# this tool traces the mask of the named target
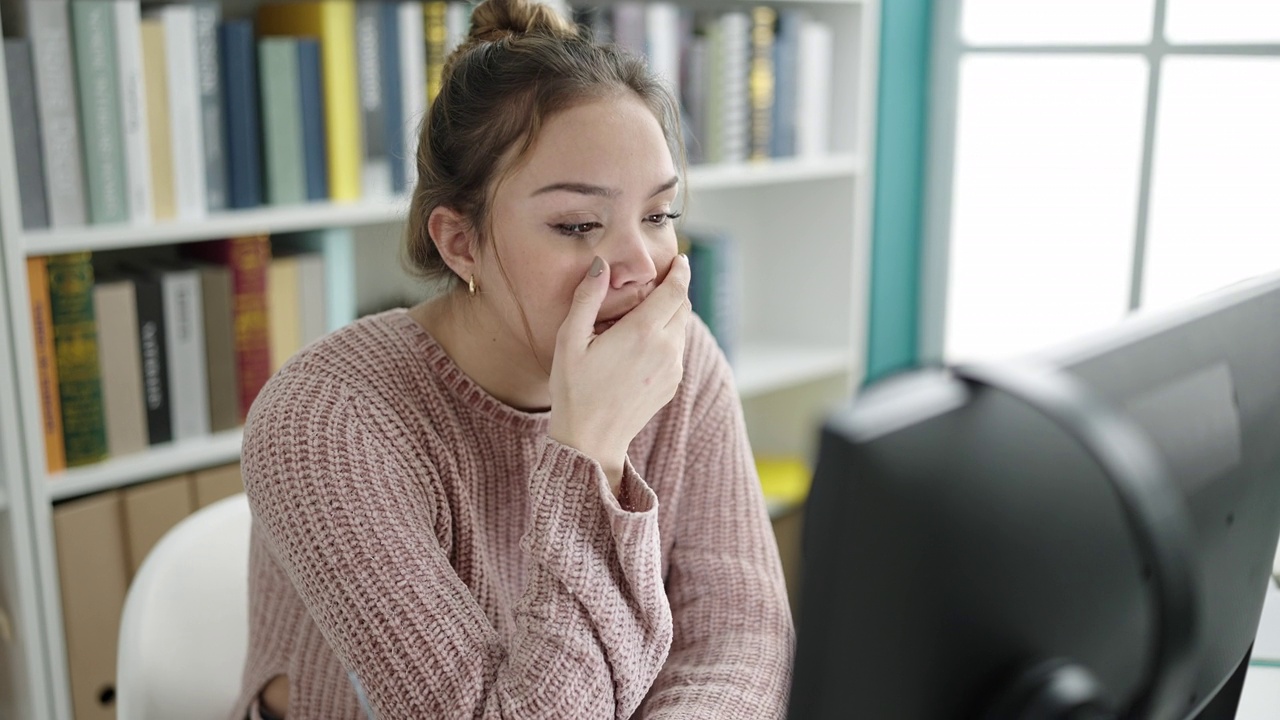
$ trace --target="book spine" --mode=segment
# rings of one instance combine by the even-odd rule
[[[205,215],[207,200],[203,134],[201,124],[201,105],[194,8],[189,5],[167,5],[160,8],[165,31],[173,169],[173,178],[178,217],[185,219],[199,219]]]
[[[153,216],[158,219],[170,219],[176,216],[176,201],[174,195],[172,150],[172,140],[168,104],[168,80],[166,72],[165,28],[159,19],[144,18],[140,24],[146,91],[146,111],[149,136],[150,176],[151,180]]]
[[[322,254],[317,252],[308,252],[295,255],[298,265],[300,345],[304,346],[324,335],[328,330],[325,284],[325,264]]]
[[[688,159],[691,164],[705,162],[708,142],[706,121],[708,97],[708,53],[709,45],[706,35],[698,34],[691,38],[686,59],[685,82],[681,85],[684,98],[683,104],[687,115],[686,128],[686,140]]]
[[[260,105],[262,112],[264,163],[267,202],[274,204],[302,203],[306,198],[305,175],[305,162],[300,113],[300,86],[296,40],[290,37],[270,37],[259,40],[259,59]]]
[[[722,81],[724,85],[724,100],[721,108],[722,114],[717,120],[723,127],[723,144],[721,162],[739,162],[747,159],[749,148],[750,107],[749,88],[751,18],[744,12],[728,12],[721,17],[723,32]]]
[[[771,7],[759,6],[752,9],[751,57],[749,88],[751,115],[749,157],[753,160],[763,160],[770,157],[772,134],[772,114],[775,92],[775,80],[773,60],[777,14]]]
[[[7,39],[3,41],[16,164],[18,173],[22,221],[24,229],[44,228],[50,224],[45,194],[46,183],[40,149],[40,131],[29,41],[24,39]]]
[[[326,299],[325,312],[328,332],[341,328],[354,320],[356,315],[355,262],[355,238],[351,228],[332,227],[324,229],[280,236],[273,239],[273,244],[285,248],[322,253],[324,269],[324,295]]]
[[[297,38],[298,58],[299,96],[304,155],[306,200],[323,200],[329,197],[321,70],[319,45],[313,38]]]
[[[219,57],[218,52],[218,27],[221,17],[220,5],[214,2],[199,2],[194,5],[194,15],[200,106],[200,112],[204,157],[206,206],[208,210],[221,210],[227,208],[227,161],[224,143],[224,128]]]
[[[148,446],[145,402],[143,394],[141,358],[138,349],[138,333],[135,289],[133,282],[127,279],[114,279],[96,284],[93,290],[98,343],[100,371],[108,450],[111,456],[118,457],[142,451]]]
[[[46,259],[42,257],[27,258],[28,284],[37,374],[41,408],[41,414],[45,453],[46,471],[51,474],[66,468],[66,461],[58,380],[57,363]]]
[[[172,413],[168,375],[166,345],[167,327],[165,322],[163,292],[159,278],[149,274],[135,278],[135,284],[139,348],[149,444],[154,445],[173,440]]]
[[[81,252],[48,257],[47,261],[51,315],[57,361],[58,385],[67,465],[73,467],[99,461],[107,457],[107,443],[93,297],[94,276],[90,253]]]
[[[228,207],[239,209],[260,206],[263,200],[262,173],[262,156],[260,132],[257,53],[252,22],[245,20],[235,20],[224,23],[219,29],[219,37],[225,130],[229,180],[228,195]]]
[[[446,57],[464,42],[469,35],[471,23],[471,4],[462,0],[448,0],[445,19],[446,31],[446,38],[445,51]]]
[[[680,9],[675,3],[660,0],[645,5],[645,21],[646,43],[651,71],[666,84],[676,98],[680,97]]]
[[[204,435],[210,432],[208,398],[209,381],[207,372],[200,272],[193,270],[168,270],[161,275],[162,281],[166,349],[172,433],[175,440],[183,440]]]
[[[42,155],[46,181],[46,202],[52,226],[56,228],[85,225],[87,212],[84,190],[84,175],[81,153],[81,137],[76,96],[69,11],[66,0],[52,0],[48,2],[32,2],[27,5],[38,113],[40,119]]]
[[[391,3],[378,4],[380,75],[380,86],[382,90],[383,126],[388,164],[390,191],[397,194],[406,190],[405,173],[405,146],[403,97],[400,91],[401,75],[401,63],[399,17],[399,7]]]
[[[126,190],[129,216],[134,223],[150,223],[153,219],[150,154],[146,104],[147,93],[142,51],[140,5],[139,0],[118,0],[114,3],[115,13],[118,85],[124,156]]]
[[[413,0],[399,3],[400,21],[399,25],[402,75],[401,80],[401,91],[405,121],[402,130],[404,134],[405,180],[407,186],[412,187],[416,185],[417,179],[416,159],[420,127],[427,109],[426,90],[426,57],[424,27],[425,20],[421,2]]]
[[[207,403],[210,430],[214,432],[236,428],[239,424],[239,384],[237,369],[233,300],[234,294],[230,269],[224,265],[208,265],[200,268],[202,318],[203,322],[208,384]]]
[[[802,11],[784,10],[779,13],[774,50],[775,97],[773,106],[771,156],[776,157],[788,157],[795,154],[795,148],[797,88],[801,80],[798,74],[799,31],[804,18]]]
[[[357,68],[361,118],[363,163],[362,170],[362,192],[364,197],[386,197],[392,193],[392,177],[387,143],[381,56],[384,52],[380,35],[380,20],[378,3],[361,3],[357,5],[356,32]]]
[[[228,264],[232,274],[235,344],[239,382],[239,419],[242,424],[255,398],[270,376],[270,345],[267,308],[267,281],[271,252],[268,235],[230,238]]]
[[[442,86],[443,76],[443,66],[447,56],[445,52],[447,30],[446,25],[447,3],[443,0],[429,0],[424,4],[425,21],[424,32],[426,43],[427,67],[427,95],[428,107],[438,94]]]
[[[800,48],[798,74],[800,79],[797,91],[797,114],[796,145],[797,155],[808,157],[822,156],[827,153],[831,107],[830,98],[833,49],[833,34],[830,27],[818,21],[806,21],[800,31]]]
[[[267,301],[270,355],[270,370],[273,374],[302,347],[301,340],[300,297],[298,256],[285,256],[271,258],[268,272]]]
[[[87,0],[73,0],[70,7],[73,30],[73,39],[84,157],[84,165],[89,203],[89,218],[94,224],[126,222],[129,216],[125,184],[125,171],[117,70],[114,7],[109,4]]]

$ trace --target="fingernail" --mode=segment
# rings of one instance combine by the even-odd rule
[[[589,275],[592,277],[598,277],[602,272],[604,268],[604,262],[601,257],[597,256],[594,259],[589,271]]]

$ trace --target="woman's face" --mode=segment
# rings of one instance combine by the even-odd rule
[[[523,163],[498,186],[492,202],[492,240],[479,255],[476,280],[497,311],[503,327],[519,345],[529,345],[519,310],[523,309],[540,363],[549,370],[559,328],[567,314],[575,291],[597,255],[610,267],[610,287],[597,318],[597,334],[641,302],[665,277],[678,250],[671,214],[677,198],[677,174],[659,123],[643,101],[628,93],[583,104],[558,114],[546,121]]]

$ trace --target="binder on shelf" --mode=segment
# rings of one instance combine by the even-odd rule
[[[128,575],[130,581],[137,574],[147,555],[167,532],[194,511],[195,507],[190,477],[184,474],[178,476],[150,481],[123,489],[122,494],[123,521]]]
[[[324,85],[325,125],[327,136],[328,176],[331,200],[350,201],[360,199],[362,176],[361,126],[356,71],[355,44],[355,3],[309,1],[305,2],[275,3],[260,6],[257,15],[259,33],[263,35],[290,35],[316,37],[320,44]]]
[[[191,479],[196,509],[202,508],[224,498],[243,492],[244,488],[239,462],[198,471],[191,474]]]
[[[263,203],[261,133],[256,42],[252,22],[247,20],[231,20],[222,24],[218,29],[226,143],[225,147],[228,165],[228,207],[238,209],[255,207]]]
[[[28,230],[49,226],[48,210],[45,194],[45,175],[40,150],[40,127],[36,101],[35,82],[31,63],[30,44],[29,40],[4,38],[3,42],[13,134],[13,143],[19,182],[19,194],[23,227]]]
[[[112,720],[116,717],[113,701],[116,676],[116,653],[120,622],[128,583],[127,564],[122,518],[121,495],[117,490],[57,504],[53,509],[53,529],[57,552],[57,563],[73,710],[77,720]]]
[[[57,364],[57,372],[67,466],[72,467],[97,462],[107,457],[107,441],[98,351],[98,342],[94,311],[94,275],[90,252],[81,252],[47,257],[50,302]]]
[[[95,285],[93,292],[98,344],[103,403],[106,421],[106,432],[109,454],[115,458],[144,450],[148,444],[146,405],[143,394],[141,357],[139,352],[136,295],[133,281],[127,278],[101,278]]]
[[[66,460],[58,383],[58,374],[46,259],[42,257],[27,258],[28,286],[41,414],[41,423],[45,452],[45,468],[47,473],[55,473],[66,468]]]

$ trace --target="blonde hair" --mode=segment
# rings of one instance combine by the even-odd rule
[[[428,218],[437,207],[449,207],[465,217],[483,241],[490,235],[489,211],[492,194],[500,177],[517,165],[531,147],[541,126],[553,115],[588,101],[630,91],[647,105],[657,119],[683,179],[686,162],[679,121],[679,108],[671,92],[651,73],[643,61],[612,44],[599,44],[547,6],[530,0],[486,0],[474,8],[469,38],[449,56],[444,66],[441,91],[431,104],[421,128],[416,160],[418,179],[411,201],[405,245],[405,260],[409,270],[424,278],[459,282],[445,263],[428,231]],[[501,168],[498,160],[512,147],[519,147],[512,162]]]

